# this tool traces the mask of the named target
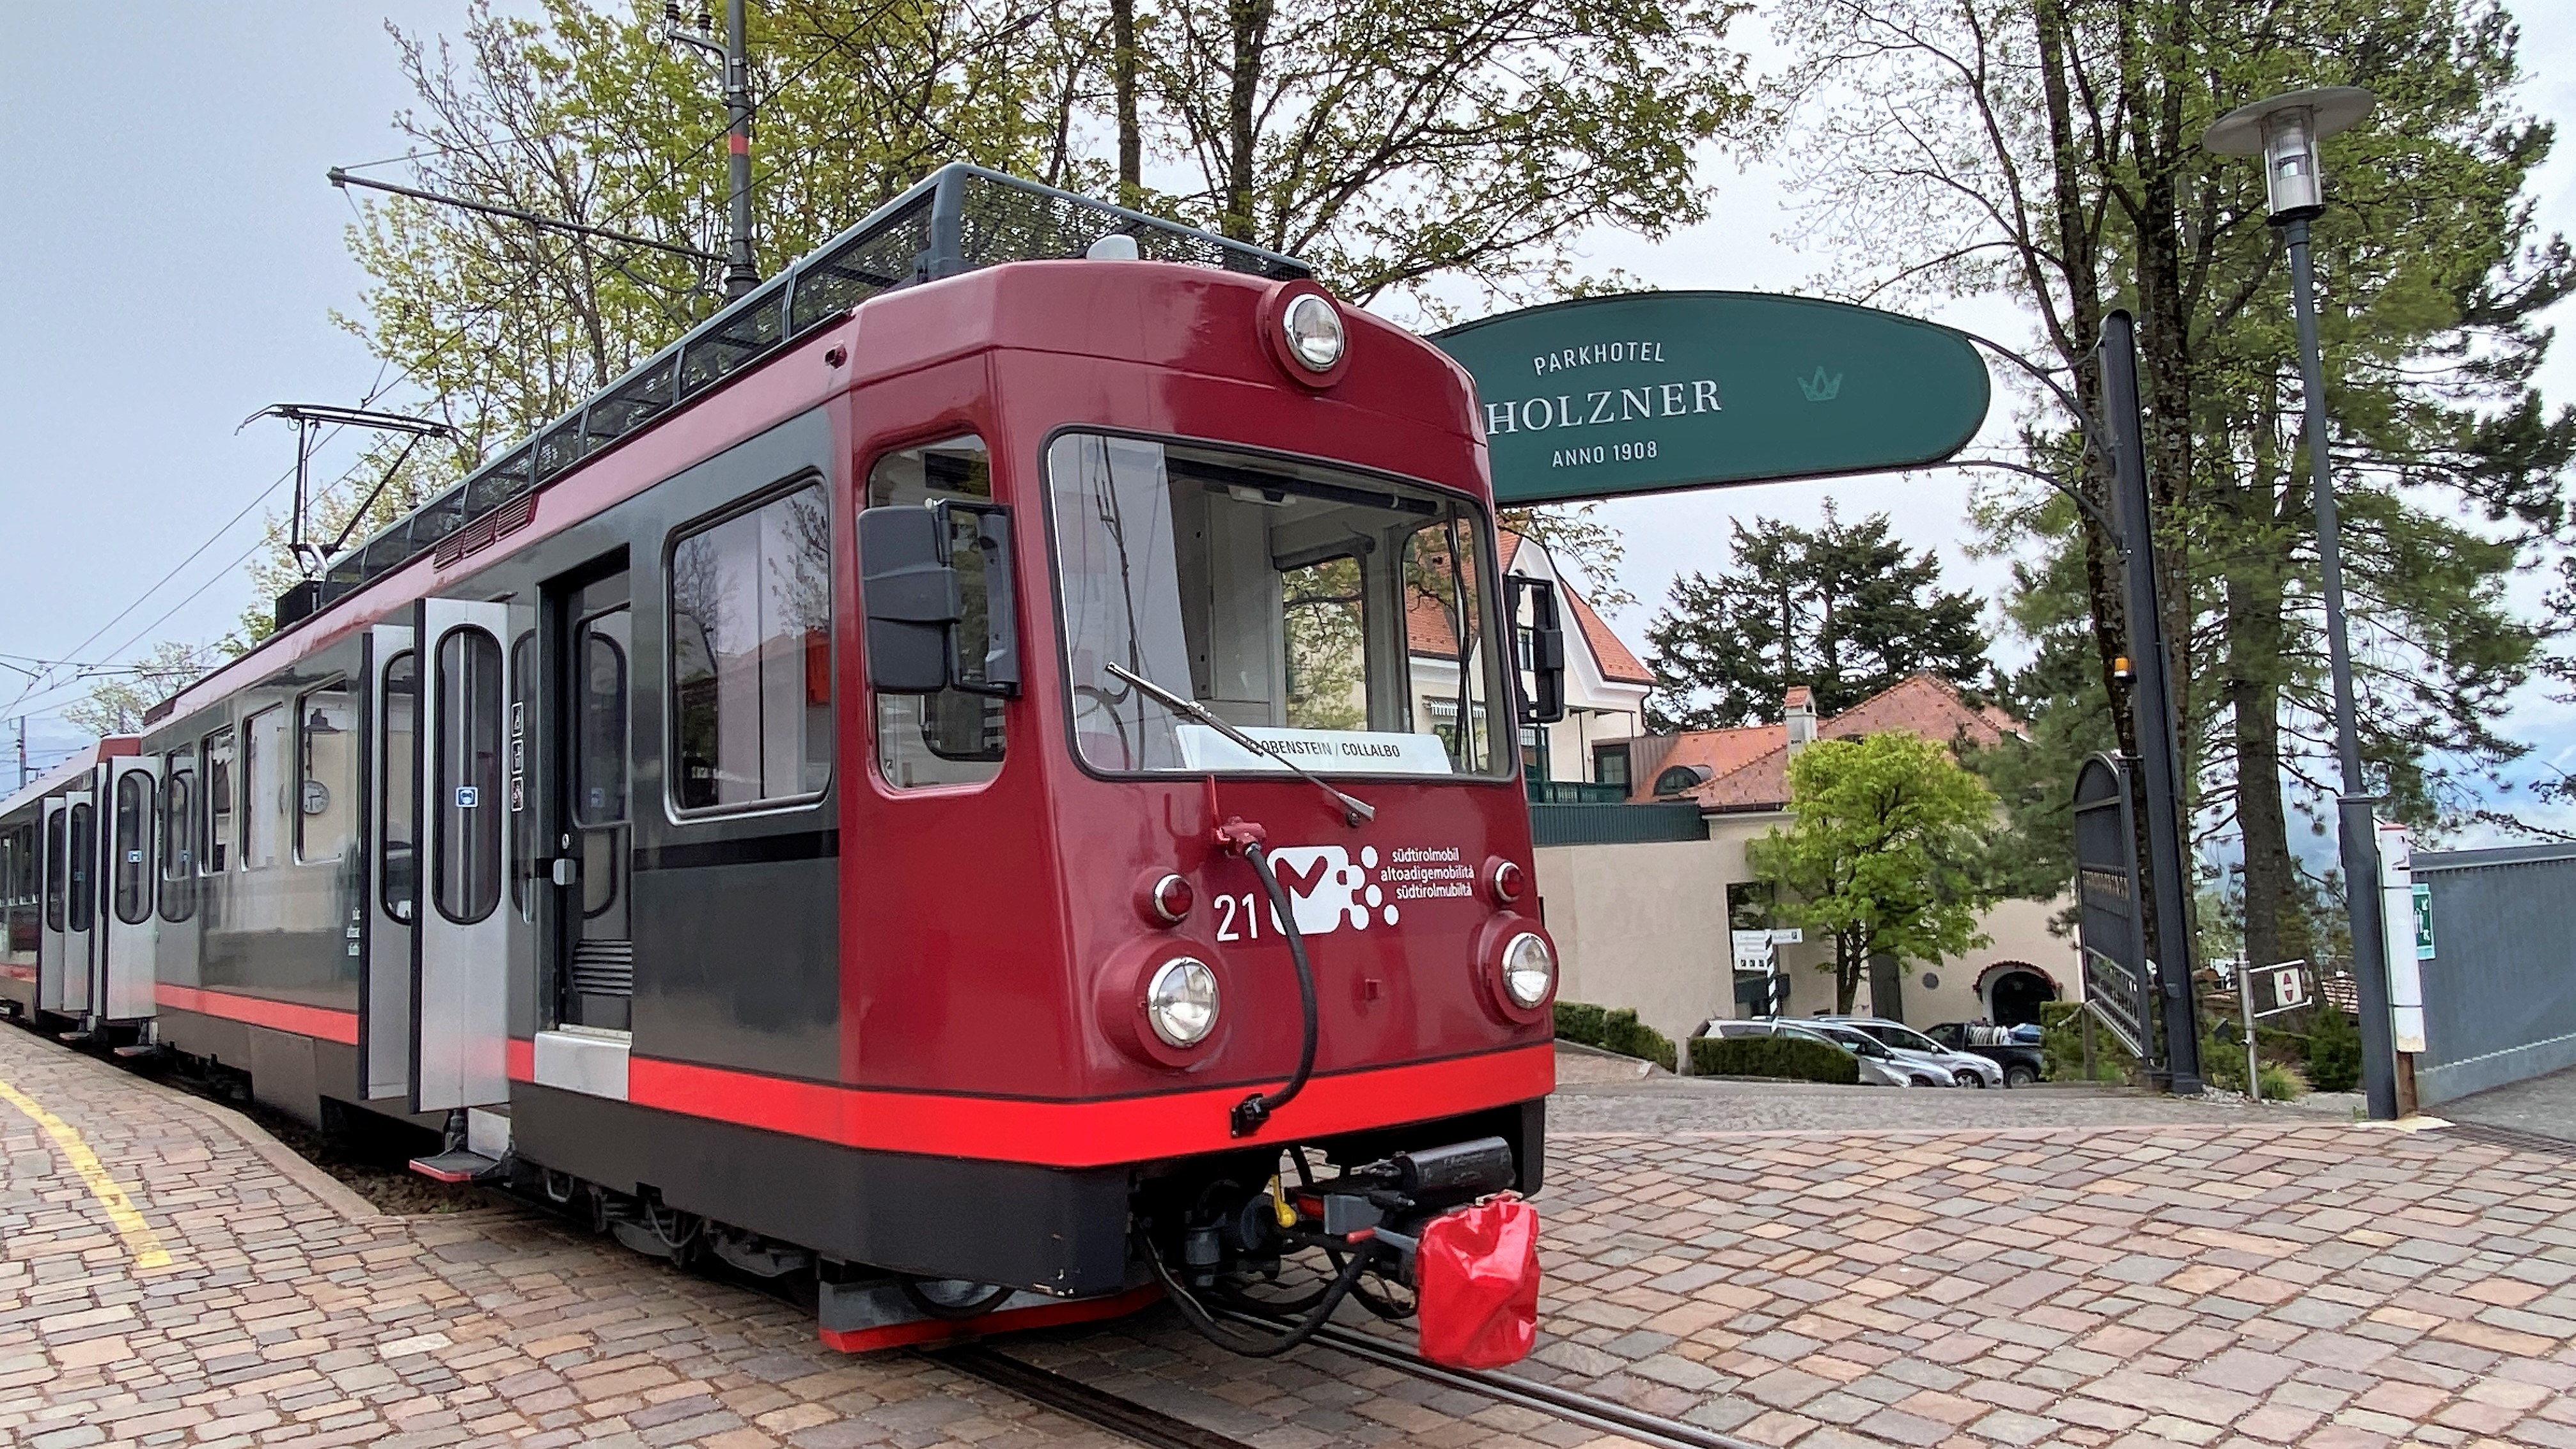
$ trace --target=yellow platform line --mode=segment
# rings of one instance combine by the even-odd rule
[[[124,1189],[112,1176],[76,1129],[6,1082],[0,1080],[0,1097],[34,1121],[55,1143],[105,1211],[132,1254],[136,1269],[146,1271],[170,1267],[172,1257]]]

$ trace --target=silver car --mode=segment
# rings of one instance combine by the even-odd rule
[[[1947,1068],[1960,1087],[1997,1088],[2005,1085],[2004,1069],[2000,1063],[1983,1055],[1950,1049],[1906,1025],[1882,1018],[1849,1016],[1833,1016],[1815,1019],[1809,1024],[1839,1026],[1868,1035],[1892,1050],[1902,1060]]]
[[[1828,1032],[1808,1023],[1761,1019],[1711,1019],[1699,1034],[1734,1038],[1773,1035],[1794,1036],[1829,1044],[1857,1058],[1860,1084],[1899,1087],[1953,1085],[1948,1072],[1938,1068],[1899,1063],[1891,1050],[1859,1032]]]

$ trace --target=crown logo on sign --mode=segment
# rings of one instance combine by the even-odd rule
[[[1841,374],[1828,375],[1820,364],[1811,378],[1799,379],[1799,386],[1808,401],[1815,403],[1831,401],[1837,397],[1843,379]]]

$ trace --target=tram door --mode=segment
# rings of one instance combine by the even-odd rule
[[[161,763],[157,757],[114,757],[100,768],[109,781],[101,822],[105,833],[102,869],[104,887],[91,1014],[102,1021],[135,1021],[155,1015],[157,929],[154,916],[154,887],[159,874],[157,844]]]
[[[365,938],[361,961],[360,1074],[367,1100],[408,1096],[411,1076],[413,925],[416,913],[418,782],[418,664],[410,626],[375,625],[366,638],[366,735],[371,778],[366,837],[370,887],[364,913]]]
[[[38,970],[38,1011],[62,1015],[84,1015],[90,1010],[91,958],[97,900],[96,873],[98,842],[95,789],[85,788],[68,791],[47,805],[44,839],[45,861],[45,937]]]
[[[553,978],[560,985],[555,1015],[562,1026],[623,1033],[631,1030],[634,949],[631,937],[631,809],[628,782],[631,618],[627,571],[621,570],[565,591],[557,618],[563,633],[558,654],[570,691],[561,706],[545,712],[559,740],[554,765],[542,774],[562,792],[557,808],[545,815],[557,831],[558,941]]]
[[[427,598],[415,612],[419,741],[416,822],[420,830],[413,912],[412,1111],[426,1112],[507,1102],[508,965],[506,752],[508,743],[507,604]]]

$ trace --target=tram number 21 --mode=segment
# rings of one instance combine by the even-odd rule
[[[1222,943],[1261,938],[1262,933],[1262,916],[1268,916],[1270,932],[1274,935],[1284,935],[1284,929],[1275,908],[1263,901],[1254,893],[1246,893],[1240,896],[1222,895],[1215,898],[1215,908],[1220,918],[1216,940]]]

